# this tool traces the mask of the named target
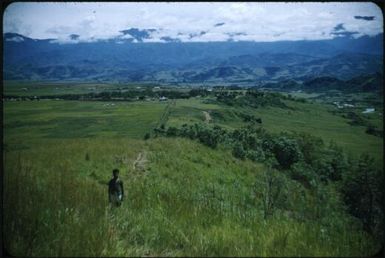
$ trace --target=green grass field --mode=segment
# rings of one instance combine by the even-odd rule
[[[144,134],[151,131],[156,125],[167,104],[159,102],[154,103],[142,102],[129,103],[127,102],[98,102],[64,101],[46,100],[42,101],[6,102],[4,106],[4,134],[6,139],[27,140],[45,138],[58,138],[127,137],[137,139],[143,138]]]
[[[78,94],[94,92],[100,92],[110,90],[116,90],[121,86],[112,84],[90,83],[80,83],[76,82],[72,83],[52,82],[47,82],[41,81],[30,83],[32,82],[16,81],[4,81],[4,92],[6,95],[21,96],[42,96],[66,94]]]
[[[58,101],[53,100],[5,102],[3,106],[4,160],[4,244],[11,254],[18,256],[367,256],[376,252],[380,244],[362,230],[359,222],[346,213],[339,196],[332,184],[319,186],[315,191],[323,193],[326,198],[323,202],[316,198],[316,193],[285,175],[269,169],[262,164],[234,158],[230,150],[220,147],[215,150],[193,141],[179,138],[154,138],[144,141],[143,136],[164,121],[167,126],[179,126],[185,123],[206,122],[205,110],[211,117],[210,122],[220,125],[230,130],[244,125],[238,112],[250,113],[263,119],[262,126],[271,132],[290,131],[304,131],[321,137],[326,143],[332,140],[355,156],[367,151],[376,158],[379,168],[382,163],[383,138],[365,134],[365,127],[347,125],[348,120],[329,112],[331,106],[288,101],[289,110],[270,107],[254,109],[238,108],[216,104],[205,104],[203,97],[173,102],[160,102],[154,101],[138,102]],[[114,168],[120,169],[126,192],[126,200],[119,209],[109,209],[107,194],[107,183]],[[273,216],[264,219],[263,204],[268,192],[266,181],[267,173],[276,173],[281,188]],[[373,117],[379,124],[383,119]]]

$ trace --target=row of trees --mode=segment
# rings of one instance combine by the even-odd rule
[[[266,92],[252,89],[248,89],[248,90],[244,92],[228,91],[221,92],[216,94],[216,100],[221,103],[232,106],[246,106],[255,108],[262,107],[271,106],[283,108],[290,109],[284,102],[284,100],[288,100],[301,102],[303,103],[307,101],[302,98],[295,98],[291,95],[287,95],[287,96],[277,92]]]
[[[185,92],[177,90],[169,90],[153,91],[150,89],[143,90],[139,90],[117,91],[107,91],[96,93],[95,92],[80,94],[59,94],[39,96],[40,99],[53,99],[76,100],[101,100],[105,101],[114,100],[129,100],[138,99],[143,100],[146,98],[158,98],[162,96],[171,99],[186,99],[191,97],[202,96],[206,96],[210,94],[207,90],[201,89],[193,89],[188,92]],[[34,98],[34,96],[30,97],[26,96],[23,97],[11,95],[4,96],[8,99],[15,99],[22,98],[23,100],[30,99]]]
[[[119,100],[137,100],[135,99],[143,100],[147,98],[158,98],[163,96],[170,99],[187,99],[193,97],[201,96],[202,97],[213,96],[217,102],[233,106],[247,106],[257,108],[257,107],[274,106],[284,108],[289,108],[282,100],[303,101],[302,99],[295,98],[278,93],[272,93],[255,90],[250,89],[244,92],[242,91],[235,91],[228,89],[225,91],[211,91],[201,88],[196,88],[186,92],[178,90],[165,90],[153,91],[150,87],[143,90],[126,90],[95,92],[76,94],[57,94],[38,96],[25,96],[7,95],[3,97],[6,99],[19,99],[23,100],[40,99],[52,99],[75,100],[100,100],[104,101]]]

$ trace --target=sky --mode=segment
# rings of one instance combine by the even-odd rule
[[[113,38],[124,40],[130,39],[134,42],[150,42],[179,41],[183,42],[232,41],[260,41],[264,42],[286,40],[315,40],[346,36],[357,38],[364,35],[373,36],[383,32],[383,17],[380,8],[371,2],[300,3],[258,2],[254,3],[230,2],[216,3],[204,2],[176,2],[172,3],[140,2],[91,3],[81,2],[52,3],[46,2],[19,3],[10,4],[5,11],[3,18],[3,32],[18,33],[34,39],[55,39],[60,42],[71,42],[103,40]]]

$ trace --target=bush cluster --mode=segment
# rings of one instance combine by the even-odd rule
[[[288,98],[279,93],[271,93],[248,89],[245,94],[241,92],[233,92],[227,91],[216,94],[216,100],[227,105],[234,106],[246,106],[255,108],[262,107],[271,106],[283,108],[289,108],[282,100],[286,99]]]

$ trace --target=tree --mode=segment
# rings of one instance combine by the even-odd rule
[[[175,127],[169,127],[166,132],[166,136],[177,136],[178,133],[178,129]]]
[[[319,159],[321,149],[323,148],[324,144],[322,138],[316,137],[308,133],[302,133],[304,132],[300,133],[295,133],[294,137],[295,136],[297,140],[298,145],[303,155],[304,161],[309,164],[314,164],[315,161]]]
[[[292,178],[301,182],[304,186],[308,188],[317,186],[318,184],[317,183],[318,179],[311,166],[306,163],[302,161],[303,162],[298,162],[292,165],[290,172],[291,178]]]
[[[212,130],[205,128],[200,130],[199,130],[197,135],[200,142],[212,148],[216,148],[218,141],[219,135],[215,134],[216,133]]]
[[[234,157],[244,160],[242,159],[245,159],[246,153],[242,145],[238,143],[233,147],[232,153]]]
[[[267,161],[267,166],[263,173],[263,177],[262,181],[257,181],[255,187],[256,192],[260,187],[262,190],[262,200],[264,215],[264,219],[266,219],[270,216],[273,215],[274,211],[278,208],[284,208],[286,204],[287,193],[284,192],[288,189],[287,188],[284,177],[277,171],[271,168],[274,162]]]
[[[294,163],[298,161],[302,158],[302,154],[298,145],[296,141],[293,139],[288,138],[288,136],[284,135],[277,138],[265,139],[262,146],[263,146],[264,151],[272,152],[277,160],[279,164],[282,168],[287,169]]]
[[[374,168],[374,159],[367,154],[363,154],[358,161],[356,166],[351,168],[348,172],[343,175],[343,180],[341,190],[344,200],[348,207],[349,212],[358,218],[362,221],[365,230],[371,233],[376,232],[379,234],[378,229],[382,227],[384,211],[383,196],[383,185],[384,181],[383,172]]]

